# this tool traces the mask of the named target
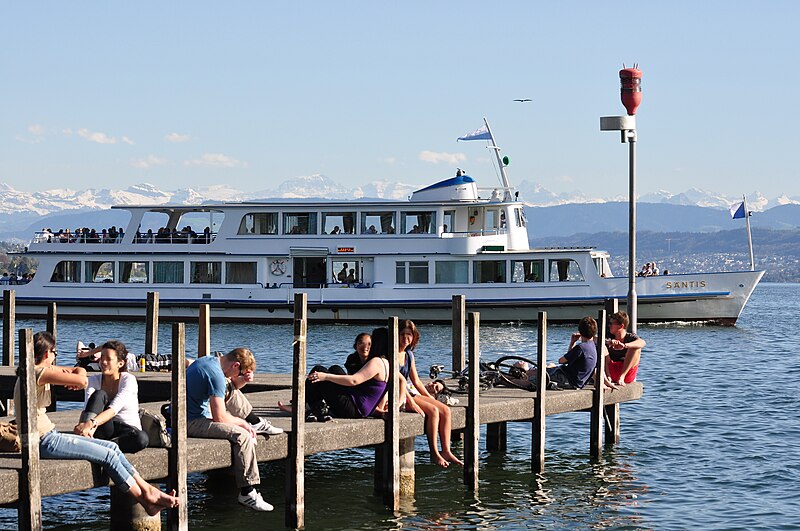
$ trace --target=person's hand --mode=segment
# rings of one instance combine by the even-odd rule
[[[615,382],[614,382],[617,388],[621,388],[625,386],[626,384],[624,380],[624,377],[621,377],[619,381]]]
[[[315,383],[325,381],[325,374],[327,373],[315,372],[311,372],[307,378],[310,382]]]
[[[79,423],[73,428],[73,432],[78,435],[85,437],[92,438],[95,431],[96,431],[96,427],[90,420],[85,422]]]
[[[579,332],[574,332],[571,334],[571,338],[572,342],[576,342],[577,341],[581,338],[581,333]]]

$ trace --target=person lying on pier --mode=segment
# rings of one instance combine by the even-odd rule
[[[605,367],[606,375],[606,385],[614,389],[635,381],[639,366],[641,350],[647,343],[634,333],[626,330],[629,323],[629,318],[626,312],[620,311],[613,314],[609,317],[609,337],[606,341],[606,346],[608,350]]]
[[[202,357],[191,363],[186,371],[187,423],[187,435],[193,437],[229,440],[233,446],[233,467],[237,485],[240,489],[238,503],[257,511],[271,511],[274,507],[265,501],[256,488],[261,484],[256,455],[256,429],[242,416],[247,416],[245,410],[236,410],[237,403],[225,403],[226,390],[228,386],[226,378],[234,382],[242,379],[251,380],[256,367],[255,358],[250,350],[243,348],[237,348],[220,357],[210,356]],[[237,397],[242,393],[231,393]]]
[[[354,352],[349,355],[345,362],[345,368],[348,374],[352,375],[358,372],[368,360],[372,342],[372,338],[370,334],[365,332],[357,335],[353,344]]]
[[[121,341],[112,340],[103,344],[101,348],[100,366],[101,372],[89,376],[85,396],[85,407],[80,417],[80,421],[73,429],[73,433],[86,437],[115,441],[124,453],[135,453],[147,447],[149,442],[148,436],[142,429],[139,413],[138,386],[135,376],[127,371],[127,349]]]
[[[449,407],[436,399],[426,388],[419,377],[416,367],[413,351],[419,342],[420,334],[414,323],[409,320],[404,320],[399,323],[398,347],[397,356],[400,374],[407,380],[407,406],[414,410],[419,407],[425,415],[426,431],[432,462],[442,467],[448,467],[450,463],[464,465],[462,461],[451,452],[452,413]],[[437,447],[437,435],[441,442],[441,454]]]
[[[579,321],[578,331],[572,334],[567,353],[558,360],[560,365],[547,367],[548,379],[548,389],[582,389],[593,374],[596,366],[597,358],[597,346],[595,340],[597,332],[597,323],[592,317],[586,316]],[[538,372],[537,367],[529,367],[526,362],[518,362],[514,365],[526,371],[528,379],[534,391],[538,379]]]
[[[157,515],[162,509],[177,507],[180,503],[174,492],[166,493],[145,481],[128,461],[116,443],[108,441],[59,432],[46,414],[46,409],[51,403],[51,385],[60,385],[72,390],[86,389],[87,383],[86,371],[79,367],[62,367],[54,365],[57,354],[54,337],[48,332],[38,332],[33,339],[34,347],[37,406],[40,458],[48,459],[87,460],[102,467],[120,491],[129,493],[151,515]],[[24,407],[20,397],[20,384],[18,377],[14,391],[15,407],[18,412]]]

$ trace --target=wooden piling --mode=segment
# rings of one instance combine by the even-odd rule
[[[399,399],[400,393],[399,386],[397,353],[398,345],[398,317],[393,316],[388,319],[389,344],[388,351],[389,379],[387,383],[388,405],[388,410],[385,420],[384,429],[383,474],[383,491],[384,503],[394,512],[398,511],[400,506],[400,460],[399,455],[400,449],[399,426],[400,417],[399,408]]]
[[[210,304],[201,304],[199,308],[198,337],[198,358],[211,354],[210,331]]]
[[[14,357],[15,341],[15,290],[3,290],[3,342],[2,365],[12,367],[15,363]],[[13,400],[9,399],[2,404],[3,414],[8,415],[12,414],[13,408]]]
[[[176,508],[167,511],[167,529],[184,531],[188,529],[188,488],[187,484],[188,460],[186,394],[185,337],[185,323],[174,323],[172,332],[171,387],[171,401],[170,406],[171,426],[171,443],[168,454],[169,458],[168,490],[174,489],[181,504]]]
[[[609,405],[605,406],[605,444],[610,445],[615,445],[619,443],[620,437],[620,414],[619,403]],[[605,303],[605,310],[608,316],[618,312],[619,303],[618,299],[608,299]]]
[[[487,423],[486,432],[486,449],[489,451],[507,451],[507,422]]]
[[[479,338],[480,316],[479,312],[469,312],[469,330],[468,334],[469,346],[469,357],[468,361],[469,375],[468,404],[466,410],[466,424],[464,436],[464,483],[470,491],[477,493],[479,480],[479,450],[480,428],[479,410],[480,404],[479,396],[480,386],[480,345]]]
[[[407,437],[399,440],[399,486],[401,497],[405,497],[409,498],[414,496],[415,492],[415,437]]]
[[[463,371],[465,364],[465,349],[464,345],[465,331],[466,304],[464,295],[452,295],[452,370],[455,372]]]
[[[40,530],[42,526],[42,515],[40,481],[39,441],[37,403],[37,391],[35,375],[35,364],[33,342],[33,333],[31,329],[21,329],[19,333],[19,367],[22,375],[19,379],[20,387],[20,411],[16,412],[22,449],[19,488],[18,523],[21,530],[27,531]]]
[[[597,360],[595,374],[595,383],[592,398],[592,402],[590,428],[590,456],[596,459],[600,457],[602,453],[603,438],[604,408],[604,398],[603,379],[605,368],[605,358],[603,354],[603,347],[605,343],[606,333],[606,310],[599,310],[597,322],[598,333],[597,342],[598,347]]]
[[[129,493],[121,491],[117,486],[110,487],[110,529],[116,531],[158,531],[162,530],[161,519],[159,515],[152,516],[148,515],[144,507],[135,500]]]
[[[146,315],[145,346],[145,354],[158,354],[158,335],[159,313],[159,292],[147,292]]]
[[[285,517],[285,525],[290,528],[297,529],[304,529],[304,475],[305,441],[306,365],[307,343],[307,293],[295,293],[294,302],[294,331],[293,354],[292,393],[292,411],[291,430],[288,436]]]
[[[546,369],[547,316],[547,312],[538,312],[537,364],[537,388],[534,400],[534,417],[532,425],[532,472],[537,473],[543,472],[545,459],[545,441],[546,419],[545,403],[546,385]]]
[[[57,307],[55,302],[49,302],[48,305],[46,323],[46,331],[53,335],[54,340],[55,340],[57,344]]]

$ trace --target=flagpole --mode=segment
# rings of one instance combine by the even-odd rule
[[[754,257],[752,239],[751,235],[750,216],[750,210],[749,212],[746,199],[746,195],[743,195],[743,200],[744,210],[746,222],[746,227],[748,240],[750,263],[751,267],[751,271],[755,271],[754,262]]]
[[[496,144],[492,133],[490,127],[486,118],[484,116],[483,120],[489,134],[492,146],[490,147],[495,153],[500,170],[501,174],[501,178],[503,187],[505,188],[504,199],[510,197],[510,185],[505,169],[505,167],[499,154],[500,148]]]

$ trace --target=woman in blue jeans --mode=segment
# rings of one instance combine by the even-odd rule
[[[51,404],[50,385],[61,385],[73,390],[84,389],[87,385],[86,371],[79,367],[61,367],[54,365],[56,356],[55,341],[51,333],[39,332],[34,337],[35,373],[37,400],[37,415],[40,440],[39,447],[41,459],[61,459],[86,460],[102,466],[117,488],[130,494],[151,515],[156,515],[163,509],[178,506],[179,500],[173,491],[169,494],[163,492],[146,482],[127,460],[116,443],[76,435],[57,432],[53,423],[46,414],[46,408]],[[15,388],[15,407],[18,412],[22,406],[20,396],[18,378]]]

